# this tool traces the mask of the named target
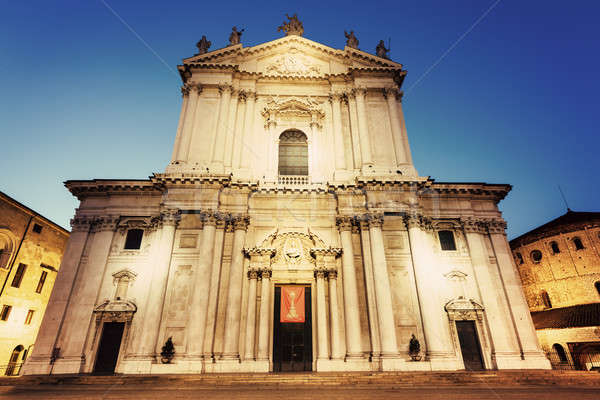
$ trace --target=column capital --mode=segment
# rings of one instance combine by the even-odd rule
[[[229,84],[219,84],[218,87],[219,93],[222,94],[225,92],[233,93],[233,86]]]
[[[251,268],[247,271],[248,279],[252,280],[252,279],[256,280],[259,277],[260,271],[259,269]]]
[[[216,227],[219,221],[222,217],[219,212],[211,210],[206,210],[201,212],[200,216],[201,220],[204,225],[209,225],[214,226]]]
[[[195,93],[200,94],[202,91],[202,85],[196,83],[190,82],[188,82],[182,87],[182,91],[184,90],[183,88],[185,88],[186,93],[184,94]]]
[[[177,226],[178,222],[179,222],[181,217],[180,212],[180,210],[179,210],[172,209],[162,210],[160,216],[161,222],[163,226],[166,225]]]
[[[265,268],[260,270],[261,279],[270,279],[272,276],[272,270],[269,268]]]
[[[327,274],[327,269],[323,268],[318,268],[314,270],[314,277],[318,279],[324,279]]]
[[[460,221],[462,226],[465,233],[486,233],[485,221],[480,218],[471,217],[467,218],[461,218]]]
[[[353,216],[339,216],[337,217],[336,218],[336,224],[338,228],[338,230],[343,231],[351,231],[352,229],[353,222],[354,218]]]
[[[188,85],[184,84],[185,85],[182,85],[180,90],[183,97],[185,97],[189,95],[190,89]]]
[[[344,95],[340,92],[333,92],[329,94],[328,99],[330,103],[331,101],[332,105],[334,102],[339,103],[342,101]]]
[[[369,226],[369,228],[376,227],[382,227],[382,226],[384,222],[384,214],[382,213],[368,213],[363,216],[363,219],[367,221]]]
[[[254,91],[245,91],[245,96],[247,101],[255,101],[257,98],[257,93]]]
[[[250,222],[250,220],[249,216],[245,215],[235,215],[237,216],[232,216],[232,223],[234,230],[242,230],[246,231]]]
[[[399,91],[396,87],[386,87],[382,89],[383,95],[385,99],[392,99],[397,98]]]
[[[238,94],[238,101],[245,103],[247,99],[247,92],[243,90],[239,90],[237,94]]]
[[[72,232],[82,232],[89,231],[90,228],[93,223],[95,218],[94,217],[82,216],[76,216],[70,220],[70,224],[72,228]]]
[[[354,96],[358,98],[364,98],[365,97],[367,92],[367,88],[363,87],[357,87],[353,89],[351,91]]]
[[[485,222],[487,229],[490,234],[501,234],[506,235],[506,231],[507,225],[505,221],[501,219],[490,219]]]
[[[95,218],[92,224],[92,232],[109,231],[115,231],[119,220],[119,216],[111,215],[103,216]]]
[[[337,279],[338,273],[336,269],[330,269],[328,270],[327,271],[327,275],[328,279],[332,280],[333,279]]]

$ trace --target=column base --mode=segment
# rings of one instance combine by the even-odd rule
[[[431,365],[431,370],[450,371],[461,370],[465,369],[462,361],[458,359],[456,355],[453,353],[438,352],[440,353],[428,353],[426,357],[426,361]]]
[[[316,366],[316,371],[321,372],[348,371],[377,371],[377,366],[372,364],[368,359],[362,358],[358,359],[317,359]]]
[[[145,357],[130,357],[123,360],[118,364],[117,372],[125,374],[147,374],[151,373],[152,369],[152,365],[156,358],[149,356]]]
[[[523,360],[520,353],[516,352],[504,352],[502,353],[494,353],[493,356],[497,369],[522,369]]]
[[[205,364],[205,373],[227,373],[248,372],[248,365],[244,365],[239,359],[218,359],[213,363],[209,364]]]
[[[57,359],[54,363],[52,367],[52,374],[78,374],[82,372],[82,368],[83,364],[82,360],[80,356],[76,356],[72,357],[66,357]]]
[[[38,357],[33,356],[28,358],[23,368],[23,375],[49,375],[52,368],[52,364],[50,364],[50,356]]]

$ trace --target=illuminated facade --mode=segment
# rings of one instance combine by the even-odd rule
[[[147,180],[95,180],[66,182],[66,186],[82,202],[73,220],[73,232],[53,301],[26,373],[200,373],[256,371],[430,370],[544,368],[550,367],[539,346],[505,234],[505,225],[497,206],[511,188],[507,185],[438,183],[417,174],[412,161],[404,119],[401,88],[405,74],[402,65],[387,59],[381,43],[375,56],[357,49],[358,42],[351,32],[344,50],[333,49],[302,37],[302,24],[293,16],[283,27],[286,37],[248,48],[239,43],[241,33],[234,29],[227,47],[209,52],[206,37],[198,43],[199,54],[184,60],[179,68],[183,81],[183,104],[170,165]],[[408,345],[413,334],[421,343],[421,354],[408,355]],[[160,351],[170,337],[174,346],[174,355]]]
[[[0,366],[0,375],[18,375],[23,363],[31,352],[51,293],[69,236],[69,232],[0,191]]]

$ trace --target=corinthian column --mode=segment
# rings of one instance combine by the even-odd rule
[[[238,145],[238,153],[242,159],[235,166],[245,170],[249,170],[251,157],[254,154],[255,150],[251,145],[253,140],[254,126],[254,110],[256,98],[256,92],[246,92],[246,106],[244,126],[240,136],[240,141]]]
[[[496,258],[498,267],[510,306],[510,311],[512,315],[522,350],[524,359],[524,368],[549,368],[549,362],[540,347],[529,310],[522,287],[522,284],[507,241],[505,232],[506,224],[503,220],[492,220],[487,224],[489,235]]]
[[[328,359],[329,357],[327,321],[325,295],[325,288],[324,279],[327,271],[323,269],[317,269],[314,273],[316,279],[317,299],[317,327],[318,349],[318,359]]]
[[[233,145],[236,132],[239,127],[238,122],[238,115],[241,113],[238,107],[240,100],[244,102],[243,92],[234,89],[231,96],[229,114],[228,123],[226,128],[223,132],[226,134],[225,145],[225,158],[224,163],[226,167],[231,167],[232,163],[233,149]]]
[[[369,221],[365,219],[359,219],[360,232],[361,238],[361,244],[364,272],[369,324],[369,330],[371,342],[371,356],[374,358],[379,358],[381,351],[380,338],[378,320],[377,306],[374,280],[373,273],[373,266],[371,252],[371,241],[369,237]]]
[[[198,84],[189,85],[189,97],[188,112],[186,112],[186,121],[184,125],[182,138],[179,153],[178,151],[178,156],[183,162],[187,162],[189,157],[189,152],[192,140],[194,134],[194,130],[197,125],[197,114],[198,100],[203,88]]]
[[[347,216],[337,217],[336,223],[340,232],[342,251],[342,260],[343,282],[345,325],[347,352],[346,358],[362,358],[360,324],[359,313],[358,296],[352,239],[352,217]]]
[[[397,343],[391,292],[382,232],[383,218],[383,214],[368,214],[367,218],[369,225],[371,252],[373,263],[373,270],[380,336],[381,350],[381,354],[382,358],[398,356],[398,348]]]
[[[407,163],[406,154],[403,144],[401,122],[398,113],[397,100],[396,102],[397,89],[393,88],[386,88],[383,92],[385,99],[386,97],[388,108],[388,113],[390,121],[392,133],[392,137],[396,158],[396,164],[398,165]]]
[[[331,359],[339,359],[343,357],[341,350],[341,343],[342,339],[341,334],[339,318],[339,312],[337,294],[337,272],[335,269],[331,269],[327,272],[329,287],[329,300],[330,310],[331,332]]]
[[[366,88],[356,88],[354,92],[356,100],[358,119],[360,146],[361,150],[362,168],[363,172],[366,172],[368,167],[373,164],[372,158],[368,122],[365,102],[366,94]]]
[[[185,121],[185,117],[187,109],[189,96],[189,86],[185,85],[181,87],[182,99],[182,106],[178,123],[177,131],[172,156],[171,162],[174,163],[180,161],[182,161],[180,151],[184,125]]]
[[[255,331],[256,321],[256,292],[257,280],[259,273],[255,268],[248,271],[249,286],[248,291],[248,298],[246,320],[245,352],[245,360],[254,360]]]
[[[356,101],[354,92],[350,92],[346,94],[348,102],[348,108],[349,122],[351,134],[352,141],[353,161],[352,169],[360,169],[362,164],[361,151],[361,147],[359,134],[358,117]]]
[[[187,352],[188,357],[193,358],[201,358],[203,350],[203,343],[205,334],[209,286],[211,279],[210,273],[212,268],[214,244],[215,235],[217,220],[217,214],[211,211],[208,211],[201,214],[203,225],[202,238],[197,265],[194,275],[194,282],[190,309],[187,326],[188,331]]]
[[[269,352],[268,348],[269,340],[269,334],[270,298],[271,288],[270,279],[272,273],[270,269],[263,269],[261,272],[262,283],[261,284],[261,295],[259,325],[258,348],[258,355],[257,360],[268,361],[269,357]]]
[[[219,87],[220,95],[221,93],[220,99],[219,112],[217,130],[215,137],[213,160],[214,167],[217,171],[215,172],[222,172],[224,164],[225,141],[228,130],[229,109],[233,87],[229,85],[223,85]]]
[[[332,116],[334,140],[335,170],[337,171],[346,169],[344,153],[344,144],[342,130],[342,124],[341,107],[340,103],[342,99],[342,95],[338,93],[334,93],[329,95],[329,100],[332,106]]]
[[[241,304],[240,298],[241,296],[243,273],[243,263],[244,259],[243,252],[246,231],[249,221],[248,216],[238,216],[233,219],[234,229],[229,283],[225,321],[225,332],[224,349],[221,358],[226,359],[239,359],[240,314]]]

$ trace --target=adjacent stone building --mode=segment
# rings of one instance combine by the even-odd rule
[[[600,212],[574,212],[570,210],[567,213],[541,226],[514,239],[510,243],[520,274],[526,296],[540,342],[555,368],[600,369]]]
[[[53,287],[69,235],[68,231],[0,191],[0,350],[0,375],[17,375],[33,346]]]
[[[181,67],[183,103],[170,165],[148,179],[67,181],[66,186],[81,202],[72,223],[73,232],[35,351],[26,366],[26,374],[103,373],[200,373],[248,371],[437,370],[550,368],[537,339],[505,233],[506,225],[497,206],[510,190],[510,185],[477,183],[441,183],[419,175],[413,165],[403,113],[401,88],[406,72],[400,64],[388,59],[384,45],[377,46],[377,56],[358,49],[358,40],[351,31],[345,49],[335,49],[304,38],[302,25],[295,15],[280,28],[287,36],[249,48],[240,43],[241,33],[233,28],[229,46],[211,52],[206,37],[198,43],[199,54],[183,60]],[[422,344],[420,354],[408,354],[412,335]],[[174,343],[174,355],[165,343]]]

